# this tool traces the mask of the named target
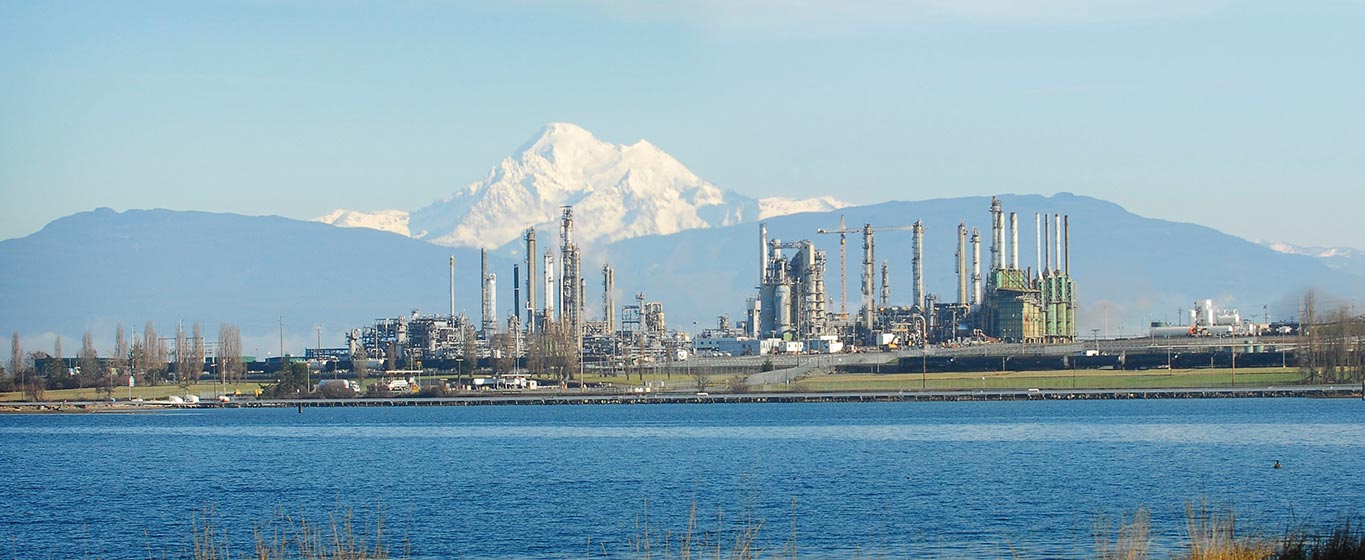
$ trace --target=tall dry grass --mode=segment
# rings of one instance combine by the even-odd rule
[[[206,505],[201,511],[193,515],[189,548],[193,560],[230,560],[235,557],[257,560],[390,560],[390,546],[387,541],[382,510],[378,509],[358,526],[354,512],[351,508],[327,514],[322,522],[315,521],[302,512],[292,514],[278,506],[270,518],[254,526],[252,530],[253,549],[249,555],[234,555],[229,545],[227,530],[217,524],[215,508]]]

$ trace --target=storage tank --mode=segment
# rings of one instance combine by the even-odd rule
[[[792,330],[791,301],[792,301],[791,288],[786,285],[780,285],[775,288],[774,303],[775,307],[774,312],[776,320],[776,329],[778,337]]]
[[[1185,326],[1155,326],[1151,328],[1150,335],[1154,338],[1179,338],[1192,336],[1193,327]]]

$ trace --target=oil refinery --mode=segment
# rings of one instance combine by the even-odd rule
[[[480,314],[477,321],[455,310],[455,261],[450,261],[451,312],[441,315],[408,314],[380,319],[348,333],[346,348],[332,350],[331,355],[404,366],[462,367],[462,362],[521,364],[540,359],[539,366],[579,372],[588,365],[611,368],[686,360],[691,355],[738,356],[780,353],[813,354],[995,343],[1062,344],[1076,341],[1076,290],[1070,273],[1069,216],[1035,213],[1036,266],[1024,267],[1020,261],[1018,217],[993,197],[988,209],[991,237],[987,267],[983,273],[980,229],[961,223],[949,238],[956,245],[952,302],[926,290],[924,268],[940,265],[924,261],[924,246],[934,238],[919,219],[909,224],[845,226],[813,231],[817,235],[838,235],[840,292],[837,305],[826,283],[830,257],[811,239],[785,240],[769,238],[767,226],[760,223],[756,291],[744,303],[743,318],[733,324],[727,314],[719,315],[714,326],[694,330],[669,329],[663,304],[638,292],[626,302],[616,302],[617,270],[609,262],[601,267],[601,317],[589,319],[582,250],[574,241],[573,207],[561,207],[557,247],[541,248],[534,227],[524,231],[524,260],[512,266],[513,301],[511,309],[499,308],[496,273],[489,268],[487,249],[480,252]],[[876,236],[910,234],[911,289],[908,301],[894,301],[887,258],[882,258],[878,286]],[[846,306],[847,236],[861,236],[860,307],[851,315]],[[1222,328],[1216,317],[1208,327]]]

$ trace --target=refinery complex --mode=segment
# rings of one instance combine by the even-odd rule
[[[990,232],[989,261],[983,265],[980,230],[961,223],[955,233],[956,296],[950,302],[926,291],[923,281],[925,229],[920,220],[908,225],[865,225],[810,232],[815,235],[838,235],[839,291],[836,298],[826,280],[831,258],[810,239],[788,240],[770,239],[765,224],[759,224],[756,290],[743,304],[743,316],[733,322],[729,315],[719,315],[714,325],[696,332],[668,327],[663,304],[638,293],[625,301],[617,301],[614,266],[606,264],[591,285],[602,290],[601,318],[589,319],[585,296],[590,285],[584,272],[582,251],[574,240],[574,208],[563,206],[555,245],[544,247],[534,227],[524,231],[525,259],[512,267],[513,312],[500,312],[496,299],[497,274],[488,267],[487,250],[482,252],[480,280],[480,315],[477,320],[455,310],[455,262],[450,262],[451,307],[447,315],[409,315],[380,319],[348,333],[346,347],[316,352],[339,360],[360,359],[410,365],[474,359],[520,361],[559,355],[584,363],[634,364],[683,360],[692,355],[745,356],[789,353],[817,354],[1000,342],[1058,344],[1076,341],[1076,290],[1070,272],[1069,217],[1042,213],[1034,216],[1036,263],[1025,267],[1019,257],[1019,215],[1007,212],[995,197],[989,207]],[[877,267],[876,234],[907,230],[912,237],[912,288],[909,302],[892,301],[887,260]],[[860,303],[855,313],[849,313],[847,293],[848,237],[862,236]]]

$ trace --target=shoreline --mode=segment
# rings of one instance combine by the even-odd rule
[[[1363,398],[1360,386],[1317,385],[1311,386],[1234,388],[1226,387],[1140,389],[1053,389],[858,391],[785,393],[776,392],[732,393],[572,393],[467,395],[448,397],[427,397],[249,400],[233,402],[168,403],[162,402],[7,402],[0,405],[0,414],[139,413],[181,409],[260,408],[369,407],[422,406],[609,405],[763,403],[910,402],[983,402],[1008,401],[1187,399],[1242,398]]]

